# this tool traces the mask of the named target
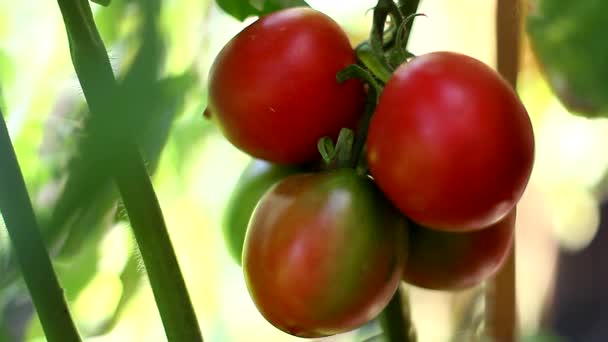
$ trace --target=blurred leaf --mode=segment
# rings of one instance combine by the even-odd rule
[[[10,55],[0,49],[0,83],[5,87],[9,87],[13,82],[16,75],[15,65]],[[2,98],[2,90],[0,87],[0,108],[7,109]]]
[[[256,16],[260,14],[260,11],[253,6],[252,5],[249,0],[217,0],[218,6],[228,14],[241,21],[251,16]]]
[[[155,100],[150,101],[152,108],[147,108],[146,112],[150,117],[149,122],[145,123],[138,133],[139,145],[147,162],[149,171],[154,174],[162,151],[167,142],[173,121],[183,110],[184,98],[196,83],[197,79],[194,71],[190,70],[181,75],[166,78],[158,82],[151,98]],[[106,178],[106,184],[97,191],[96,195],[90,202],[83,204],[77,216],[70,224],[69,233],[61,251],[61,257],[68,258],[86,247],[87,241],[98,241],[114,221],[113,213],[115,213],[116,204],[119,197],[116,188],[110,180]]]
[[[271,13],[284,8],[303,6],[309,7],[305,0],[263,0],[260,7],[260,1],[250,0],[217,0],[218,5],[228,14],[241,21],[251,16],[259,16]]]
[[[602,43],[605,38],[605,26],[608,10],[608,2],[603,0],[570,1],[566,0],[533,0],[530,4],[530,10],[527,22],[527,28],[533,49],[552,88],[560,99],[569,110],[590,117],[608,115],[608,56],[608,45]]]
[[[89,140],[99,131],[98,121],[86,114],[82,130],[78,132],[79,137],[75,142],[66,170],[57,171],[58,175],[69,174],[61,191],[58,195],[51,214],[46,216],[45,237],[50,248],[55,254],[60,253],[61,260],[68,260],[84,249],[94,248],[113,221],[117,201],[119,197],[117,191],[104,166],[95,162],[97,155],[111,151],[98,152]],[[162,150],[166,144],[174,120],[183,112],[185,99],[198,83],[196,70],[188,70],[182,74],[157,80],[162,64],[162,44],[158,33],[148,27],[141,30],[142,44],[131,65],[119,84],[122,96],[120,100],[128,103],[129,115],[115,125],[115,130],[122,131],[122,135],[135,135],[150,172],[154,171],[158,163]],[[0,270],[7,276],[0,280],[0,287],[8,283],[17,276],[15,260],[11,258],[3,271],[1,263]],[[155,10],[145,3],[143,10]]]
[[[123,312],[134,297],[144,275],[144,272],[141,268],[141,258],[137,252],[133,248],[126,265],[120,276],[122,284],[122,293],[114,313],[106,323],[100,326],[98,330],[94,332],[94,335],[102,335],[107,333],[113,329],[117,324]]]
[[[305,0],[265,0],[264,3],[263,9],[261,14],[266,14],[271,13],[277,11],[281,9],[292,7],[301,7],[299,6],[309,7]]]
[[[110,0],[90,0],[93,2],[102,6],[109,6],[110,2]]]
[[[119,39],[119,36],[121,25],[124,25],[124,21],[126,17],[129,0],[113,0],[111,6],[109,6],[96,12],[95,21],[98,29],[107,46],[111,46],[115,41]]]
[[[84,130],[76,156],[69,166],[69,177],[64,187],[64,191],[55,206],[49,226],[49,242],[58,243],[67,228],[65,223],[74,220],[74,213],[80,213],[80,220],[71,225],[71,233],[77,234],[71,245],[77,247],[82,241],[76,238],[100,234],[88,234],[92,228],[97,227],[109,209],[113,208],[118,196],[107,170],[108,165],[99,164],[100,156],[107,155],[113,152],[107,150],[109,146],[101,146],[95,141],[107,135],[118,137],[135,135],[138,139],[143,132],[148,132],[148,127],[162,112],[163,107],[158,101],[162,99],[162,91],[157,80],[163,62],[162,57],[163,46],[154,21],[146,21],[140,29],[141,45],[132,64],[120,82],[120,100],[128,104],[129,113],[121,118],[121,122],[113,122],[114,127],[110,128],[104,115],[117,115],[113,113],[102,113],[98,116],[88,115]],[[155,148],[156,155],[147,156],[152,160],[157,159],[161,149]],[[142,5],[142,11],[157,10],[147,5]],[[166,141],[161,132],[154,133],[160,133],[157,140]],[[103,131],[112,129],[112,134]]]

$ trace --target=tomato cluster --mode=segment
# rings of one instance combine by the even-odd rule
[[[534,138],[529,116],[514,90],[491,68],[472,57],[450,52],[429,53],[406,60],[391,71],[391,78],[370,88],[369,80],[352,79],[339,83],[336,75],[353,64],[362,65],[342,28],[328,16],[309,8],[291,8],[263,16],[234,37],[218,55],[210,71],[208,115],[219,127],[228,140],[254,158],[241,176],[227,209],[223,228],[230,253],[242,267],[250,295],[263,316],[277,328],[300,337],[328,336],[357,328],[376,317],[388,303],[402,281],[423,288],[450,290],[473,286],[491,277],[501,266],[511,248],[514,232],[516,206],[527,184],[534,161]],[[334,140],[343,129],[354,130],[361,144],[340,142],[328,149],[323,147],[328,137]],[[380,97],[369,96],[373,89]]]

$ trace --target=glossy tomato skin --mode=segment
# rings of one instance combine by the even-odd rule
[[[297,173],[303,173],[309,168],[304,166],[284,165],[275,164],[259,159],[253,159],[246,167],[241,174],[230,197],[224,213],[223,222],[223,234],[227,249],[234,261],[241,265],[242,251],[246,232],[248,224],[254,209],[262,195],[273,185],[280,180],[290,175]]]
[[[516,209],[514,209],[498,222],[485,229],[468,232],[451,232],[434,230],[411,223],[409,225],[409,252],[402,279],[408,283],[419,287],[436,290],[458,290],[474,286],[494,275],[504,263],[508,255],[513,242],[516,216]]]
[[[370,125],[367,146],[367,157],[371,173],[379,186],[391,200],[404,214],[420,224],[442,230],[465,231],[480,229],[496,222],[507,214],[520,199],[530,177],[534,158],[534,138],[531,123],[526,110],[514,91],[496,72],[481,62],[465,55],[449,52],[434,52],[417,57],[397,69],[385,87]]]
[[[369,178],[359,176],[350,168],[335,171],[289,176],[275,185],[262,198],[255,210],[247,232],[243,256],[243,266],[246,282],[252,298],[262,315],[272,324],[287,333],[302,337],[321,337],[352,330],[375,318],[386,305],[397,289],[404,264],[407,241],[404,217],[388,202]]]
[[[356,80],[350,80],[342,84],[337,83],[336,74],[345,67],[356,62],[356,57],[347,36],[337,23],[327,16],[310,8],[290,8],[264,16],[243,30],[226,45],[216,58],[209,75],[209,94],[208,113],[218,124],[226,138],[239,149],[257,158],[284,164],[309,162],[320,159],[317,149],[317,140],[327,135],[335,139],[342,127],[354,128],[363,111],[365,96],[363,84]]]

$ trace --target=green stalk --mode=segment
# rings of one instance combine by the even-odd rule
[[[115,125],[128,117],[128,100],[119,93],[106,50],[93,20],[90,6],[87,0],[58,0],[68,35],[73,63],[95,123],[97,130],[90,140],[93,161],[99,168],[109,170],[117,183],[138,244],[168,340],[194,342],[203,340],[192,304],[173,248],[169,237],[161,209],[142,158],[128,131],[116,134]]]
[[[403,14],[404,12],[404,17],[407,18],[415,14],[419,6],[420,0],[399,0],[399,7]],[[404,39],[402,42],[403,46],[407,45],[409,38],[411,29],[414,21],[413,18],[411,20],[407,20],[405,24],[405,29],[407,33],[404,37]]]
[[[134,146],[127,146],[117,162],[118,168],[115,177],[138,244],[147,270],[150,282],[158,308],[161,313],[167,336],[169,341],[199,341],[203,340],[180,268],[165,225],[164,219],[151,182],[141,156]]]
[[[385,53],[391,53],[398,49],[405,49],[408,41],[415,14],[419,4],[418,0],[411,1],[399,0],[399,6],[392,0],[379,0],[374,10],[373,25],[369,39],[370,52],[377,58],[367,58],[373,62],[372,66],[380,71],[380,77],[374,70],[370,70],[374,75],[385,83],[388,79],[386,71],[392,72],[397,65],[390,65]],[[414,329],[409,312],[406,290],[399,288],[380,316],[380,320],[386,339],[390,342],[412,342],[416,340]],[[395,22],[397,34],[403,33],[402,37],[396,37],[401,44],[387,44],[388,51],[385,50],[385,28],[386,20],[389,15]],[[375,109],[377,99],[369,98],[366,118],[363,124],[364,128],[363,139],[367,133],[367,126]],[[365,158],[360,158],[357,169],[366,171]],[[380,96],[382,89],[372,84],[372,88],[378,92],[377,96]],[[358,147],[359,156],[364,152],[365,146],[364,144]],[[400,55],[399,64],[403,62],[403,51],[396,51]],[[400,29],[405,18],[409,18],[404,29]],[[380,68],[376,68],[379,64]]]
[[[69,311],[63,292],[53,268],[51,261],[43,241],[21,171],[11,142],[3,115],[0,110],[0,166],[0,207],[8,233],[13,245],[22,274],[31,296],[47,340],[51,342],[79,342],[81,339]]]

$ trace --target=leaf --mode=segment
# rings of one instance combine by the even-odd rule
[[[102,6],[106,6],[106,7],[110,5],[110,0],[91,0],[91,2],[95,3]]]
[[[302,6],[307,7],[311,7],[303,0],[265,0],[261,15],[262,14],[266,14],[271,13],[277,11],[281,9],[293,7],[300,7]]]
[[[253,6],[248,0],[217,0],[217,3],[221,9],[238,20],[242,21],[251,16],[258,16],[261,12]]]
[[[228,14],[232,16],[238,20],[242,21],[251,16],[259,16],[271,13],[285,8],[305,6],[306,7],[310,7],[305,0],[267,0],[263,1],[247,0],[217,0],[218,5]]]
[[[530,10],[527,20],[527,31],[530,37],[532,47],[542,67],[545,76],[558,97],[569,110],[588,117],[603,116],[608,116],[608,45],[603,43],[605,39],[605,26],[608,10],[608,2],[603,0],[572,1],[568,0],[535,0],[530,2]]]

